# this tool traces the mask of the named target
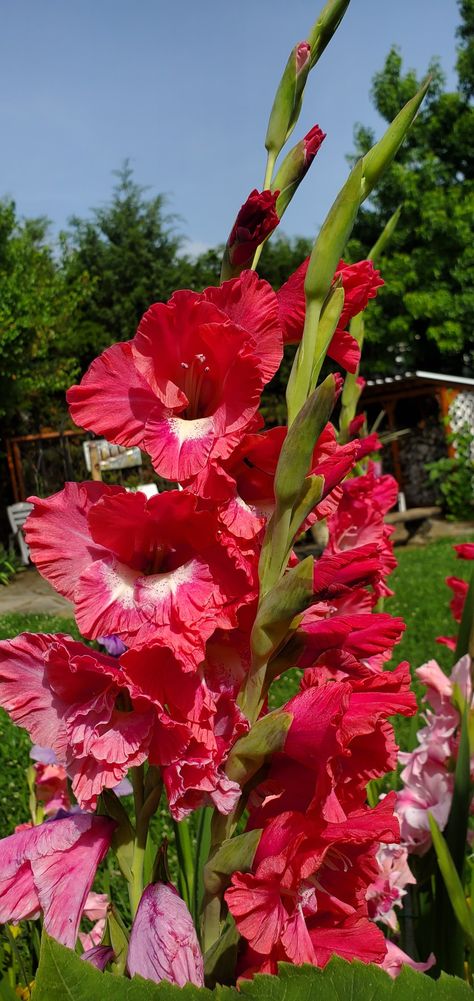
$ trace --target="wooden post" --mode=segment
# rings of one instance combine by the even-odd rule
[[[441,413],[444,425],[446,437],[452,432],[448,422],[449,416],[449,410],[452,403],[458,394],[459,390],[442,386],[440,391],[439,398]],[[455,448],[452,443],[448,445],[448,455],[451,459],[455,457]]]
[[[394,439],[390,444],[395,477],[399,486],[400,491],[403,491],[404,483],[402,471],[399,445],[398,440]],[[387,414],[389,430],[393,433],[396,429],[395,414],[395,402],[392,400],[387,400],[384,407]]]
[[[89,450],[91,466],[91,473],[92,479],[97,481],[101,481],[102,479],[100,464],[100,456],[99,447],[94,443],[89,444]]]
[[[7,461],[13,493],[13,499],[15,503],[19,502],[20,498],[12,450],[12,446],[11,442],[8,438],[6,441],[6,447]]]
[[[22,462],[20,448],[17,442],[13,440],[12,445],[12,450],[15,470],[17,487],[18,487],[19,501],[26,501],[26,492],[23,474]]]

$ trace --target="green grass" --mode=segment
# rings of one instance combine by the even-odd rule
[[[454,635],[456,627],[449,610],[451,592],[444,582],[446,576],[458,576],[468,580],[473,564],[457,559],[450,540],[437,542],[423,548],[396,549],[399,564],[390,581],[396,595],[385,603],[386,610],[403,618],[407,624],[405,635],[395,652],[394,663],[408,659],[413,670],[434,656],[445,669],[451,668],[453,654],[446,648],[435,643],[437,635]],[[25,771],[28,764],[29,740],[25,733],[12,725],[4,712],[0,710],[0,836],[4,836],[28,816]],[[79,636],[73,620],[53,616],[12,614],[0,617],[0,639],[12,637],[23,631],[40,632],[67,632],[75,637]],[[287,701],[297,690],[299,671],[290,671],[273,685],[270,694],[270,705],[274,707]],[[397,737],[402,746],[412,746],[415,730],[410,720],[397,721]],[[421,689],[415,685],[418,694]]]

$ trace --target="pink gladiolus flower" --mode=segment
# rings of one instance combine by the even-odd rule
[[[82,813],[72,815],[59,818],[14,834],[0,841],[0,923],[13,922],[35,918],[43,911],[45,928],[50,935],[69,948],[75,947],[80,920],[97,868],[109,848],[115,824],[110,819]]]
[[[386,940],[387,950],[386,955],[381,965],[382,967],[392,978],[396,978],[401,972],[404,965],[406,965],[418,972],[425,972],[434,966],[436,962],[435,956],[431,953],[426,962],[416,962],[402,950],[392,941],[388,939]]]
[[[306,41],[302,41],[296,46],[295,57],[297,74],[300,74],[303,69],[307,66],[311,56],[311,45]]]
[[[409,868],[407,849],[399,845],[382,845],[379,849],[376,856],[379,869],[379,874],[374,882],[367,889],[366,897],[370,917],[385,924],[394,931],[397,931],[398,923],[396,913],[394,908],[401,905],[402,900],[406,893],[405,887],[410,884],[416,884],[416,879]]]
[[[451,807],[453,784],[453,775],[441,770],[438,766],[425,767],[419,782],[411,781],[409,785],[405,785],[397,794],[397,804],[396,808],[400,823],[401,837],[402,843],[406,845],[410,854],[423,855],[428,851],[431,845],[431,835],[429,826],[428,813],[432,814],[442,831],[446,825]]]
[[[198,986],[204,986],[203,959],[190,913],[174,887],[168,884],[157,883],[148,886],[143,893],[132,927],[128,951],[127,966],[131,977],[138,975],[157,983],[164,980],[182,987],[188,982]]]
[[[45,816],[52,815],[61,809],[67,810],[71,807],[67,786],[67,774],[65,768],[58,764],[45,764],[38,762],[33,766],[35,771],[35,794],[38,801],[43,804]]]
[[[155,640],[171,647],[192,670],[202,658],[206,641],[217,628],[228,628],[235,625],[235,606],[253,599],[251,578],[254,569],[249,559],[239,558],[235,542],[229,548],[220,536],[217,511],[200,509],[198,499],[187,492],[169,491],[147,500],[142,493],[130,494],[123,488],[112,488],[96,483],[82,484],[68,483],[63,490],[47,500],[33,499],[35,507],[27,521],[25,529],[32,556],[40,572],[63,594],[75,603],[77,622],[83,634],[90,638],[113,633],[135,648]]]
[[[460,716],[458,710],[452,703],[455,684],[458,688],[462,697],[471,709],[473,696],[472,690],[470,657],[466,654],[455,665],[449,679],[435,661],[431,660],[416,670],[419,679],[427,686],[426,696],[436,712],[427,711],[424,715],[427,724],[417,732],[418,745],[412,752],[399,754],[399,760],[405,766],[400,776],[404,784],[397,796],[397,813],[400,818],[402,839],[412,854],[424,855],[432,844],[427,812],[432,813],[441,829],[445,827],[450,811],[454,781],[450,762],[456,756]]]
[[[72,417],[81,426],[105,435],[109,441],[129,446],[136,445],[149,453],[157,472],[172,480],[183,481],[199,473],[210,461],[228,457],[256,415],[262,389],[278,368],[282,354],[282,335],[279,323],[277,298],[270,285],[251,271],[216,288],[210,288],[199,294],[189,291],[177,291],[167,304],[157,303],[144,315],[134,340],[113,345],[94,361],[79,386],[72,386],[67,395]]]
[[[92,928],[89,932],[79,932],[79,937],[85,953],[90,953],[98,947],[102,941],[106,925],[109,902],[107,894],[101,894],[91,891],[87,897],[84,909],[84,916],[90,920],[95,922]],[[93,961],[88,954],[83,956],[91,962]],[[105,960],[105,964],[111,958],[110,956]],[[94,960],[93,965],[98,965]]]

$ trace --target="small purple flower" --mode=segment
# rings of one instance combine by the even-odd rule
[[[133,787],[129,779],[125,777],[113,788],[113,792],[119,797],[128,796],[133,794]]]
[[[197,986],[204,986],[203,958],[191,916],[186,905],[172,885],[161,883],[148,885],[143,894],[132,927],[129,944],[127,964],[131,978],[136,974],[155,982],[165,980],[181,987],[190,982]]]
[[[55,752],[51,749],[36,744],[32,746],[30,753],[30,758],[34,761],[46,765],[54,765],[59,763]]]
[[[98,642],[103,645],[110,656],[118,657],[122,654],[125,653],[128,648],[117,635],[113,634],[98,637]]]

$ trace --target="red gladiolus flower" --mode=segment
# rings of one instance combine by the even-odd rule
[[[220,535],[216,511],[199,510],[197,498],[186,492],[169,491],[147,500],[142,493],[131,494],[122,488],[110,488],[102,484],[70,484],[47,500],[32,498],[35,507],[27,521],[25,530],[33,559],[42,575],[51,581],[57,590],[75,603],[77,622],[83,634],[90,638],[115,633],[130,647],[156,641],[171,647],[190,670],[203,659],[205,643],[215,630],[235,626],[235,611],[239,604],[252,600],[253,595],[244,557],[239,560],[235,542],[229,549]]]
[[[416,701],[410,689],[409,665],[403,662],[395,671],[385,672],[369,662],[358,660],[354,653],[336,648],[321,655],[313,667],[306,669],[301,684],[302,691],[284,706],[284,711],[291,714],[292,720],[282,753],[273,756],[267,776],[253,793],[250,802],[250,827],[257,828],[264,826],[269,820],[288,810],[295,810],[309,817],[322,818],[328,822],[340,823],[353,811],[363,808],[366,801],[366,786],[368,781],[395,767],[397,762],[397,748],[389,718],[397,712],[408,717],[416,711]],[[318,720],[317,735],[314,726],[314,719]]]
[[[156,712],[157,724],[153,732],[149,750],[149,763],[160,765],[172,816],[180,821],[193,810],[210,803],[224,814],[231,813],[240,795],[240,787],[226,776],[223,767],[230,747],[248,728],[248,723],[235,703],[236,691],[232,683],[219,683],[215,667],[206,660],[199,673],[182,673],[179,664],[171,651],[159,646],[152,646],[139,651],[128,651],[120,660],[133,701],[146,699]]]
[[[188,484],[190,490],[214,503],[225,502],[220,509],[220,519],[230,533],[238,538],[251,539],[258,535],[273,511],[275,502],[274,487],[274,478],[282,446],[288,429],[278,426],[261,433],[247,434],[229,458],[218,465],[213,463],[203,473]],[[353,467],[359,456],[360,443],[353,442],[343,446],[338,445],[333,425],[328,424],[319,437],[313,452],[311,467],[308,474],[322,476],[324,481],[321,498],[302,526],[302,532],[318,519],[326,518],[334,512],[341,495],[340,483]]]
[[[277,298],[269,284],[252,272],[247,272],[239,278],[199,294],[189,291],[177,291],[167,304],[157,303],[146,312],[132,341],[111,346],[93,362],[80,385],[72,387],[67,394],[71,415],[77,424],[104,435],[109,441],[126,446],[138,446],[149,453],[157,472],[172,480],[183,481],[197,474],[211,461],[228,457],[257,413],[262,389],[278,368],[282,354],[282,334],[279,326]]]
[[[338,609],[333,606],[316,606],[305,613],[299,630],[305,643],[305,650],[299,661],[299,667],[310,667],[326,650],[335,648],[345,650],[358,659],[363,660],[371,659],[381,654],[387,659],[391,654],[394,645],[399,642],[405,627],[403,620],[384,613],[372,613],[338,614]]]
[[[52,748],[72,780],[72,789],[81,807],[93,809],[102,789],[115,787],[132,767],[145,762],[149,748],[156,715],[145,701],[131,706],[124,679],[115,659],[100,654],[67,636],[26,634],[0,643],[0,703],[18,725],[23,726],[35,742]]]
[[[333,278],[341,278],[345,296],[344,305],[338,325],[328,350],[328,355],[349,372],[355,373],[360,360],[360,348],[357,342],[345,329],[351,319],[365,308],[371,298],[376,296],[378,288],[384,284],[379,271],[375,270],[370,261],[361,261],[349,266],[341,260]],[[302,336],[305,318],[305,304],[304,285],[309,259],[308,257],[290,277],[277,293],[280,311],[280,319],[285,343],[298,343]]]
[[[366,962],[382,962],[386,948],[383,933],[369,920],[365,893],[377,872],[375,854],[381,842],[397,840],[398,823],[392,812],[394,796],[390,795],[388,802],[375,809],[358,811],[339,824],[329,824],[291,812],[281,814],[266,827],[259,842],[251,873],[235,872],[225,897],[240,932],[250,945],[241,962],[243,977],[258,971],[277,973],[277,961],[285,960],[298,964],[308,962],[323,967],[334,952],[348,959],[359,958]]]
[[[235,699],[241,676],[235,682],[223,677],[217,665],[222,657],[218,644],[210,645],[209,659],[199,673],[185,671],[171,651],[161,646],[150,646],[140,651],[130,650],[117,660],[100,654],[66,636],[23,634],[15,639],[0,643],[0,704],[17,724],[24,727],[34,740],[50,746],[72,780],[72,790],[83,808],[94,808],[102,790],[115,787],[131,768],[147,760],[161,767],[172,816],[179,820],[198,807],[210,803],[226,814],[232,810],[240,794],[240,787],[225,776],[223,768],[229,748],[248,728],[248,723],[236,705]]]
[[[458,558],[470,560],[474,560],[474,543],[466,543],[462,544],[458,544],[453,547],[457,554]]]
[[[231,268],[242,270],[251,265],[253,257],[257,248],[271,233],[278,225],[280,221],[275,207],[279,192],[267,190],[260,192],[254,189],[240,208],[227,242],[226,251]]]
[[[327,554],[339,554],[352,551],[354,546],[374,545],[378,549],[380,564],[380,579],[375,585],[376,596],[388,595],[392,593],[385,580],[395,567],[396,563],[390,538],[394,529],[384,523],[384,516],[397,500],[398,487],[396,481],[390,476],[376,477],[372,465],[367,474],[344,482],[341,502],[328,523],[330,536]]]

